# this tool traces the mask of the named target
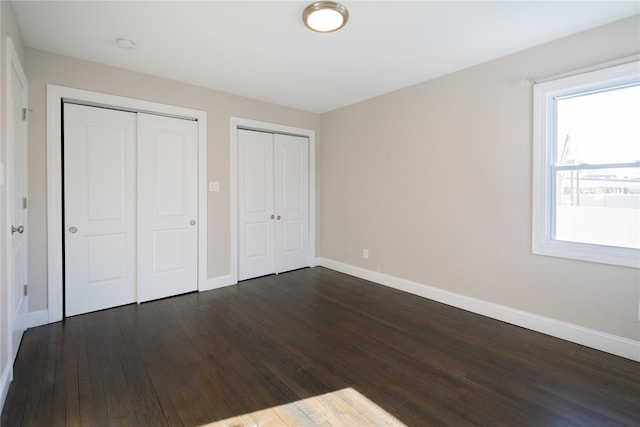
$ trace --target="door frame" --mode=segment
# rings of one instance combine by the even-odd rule
[[[316,254],[316,189],[315,130],[294,127],[267,122],[237,117],[231,117],[230,124],[230,152],[231,158],[230,165],[231,229],[231,283],[237,283],[239,274],[238,251],[238,232],[239,220],[238,197],[238,130],[242,129],[284,134],[307,137],[309,141],[309,233],[308,266],[313,267],[318,265]]]
[[[23,86],[22,102],[23,108],[28,108],[28,81],[11,37],[6,38],[6,99],[4,120],[5,124],[6,157],[4,166],[6,177],[4,184],[6,185],[5,196],[5,213],[7,234],[5,251],[6,259],[7,300],[4,306],[8,308],[6,330],[8,341],[7,351],[8,351],[7,359],[12,367],[14,359],[14,353],[18,350],[13,348],[13,329],[14,309],[13,298],[14,294],[13,263],[12,257],[13,253],[13,244],[12,235],[9,231],[13,221],[14,200],[13,195],[13,185],[17,167],[13,163],[13,123],[11,115],[13,108],[11,103],[13,87],[12,80],[14,72]],[[24,195],[28,197],[28,129],[26,120],[22,120],[21,125],[23,129],[25,164],[27,168],[23,173]],[[28,237],[29,233],[28,218],[28,212],[25,208],[23,224],[25,228],[24,235],[26,281],[28,281]],[[25,308],[25,314],[24,325],[26,330],[28,313],[28,294],[24,300]],[[11,367],[9,375],[9,380],[13,379],[13,371]]]
[[[199,291],[207,289],[207,123],[207,113],[204,111],[96,92],[48,84],[47,89],[47,131],[47,199],[48,307],[48,322],[53,323],[63,319],[63,241],[62,230],[63,226],[62,205],[62,101],[70,101],[90,106],[105,107],[134,112],[141,112],[194,120],[198,122],[198,262],[197,286]]]

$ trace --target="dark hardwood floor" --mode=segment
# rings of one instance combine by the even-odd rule
[[[1,418],[3,426],[195,426],[351,387],[409,426],[453,425],[518,426],[640,426],[640,364],[321,268],[312,268],[246,281],[231,287],[77,316],[55,324],[30,329],[25,334],[15,366],[15,373]]]

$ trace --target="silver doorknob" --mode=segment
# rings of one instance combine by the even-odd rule
[[[277,220],[280,220],[281,218],[281,217],[279,214],[277,217]]]
[[[196,224],[196,221],[195,220],[191,220],[190,222],[190,226],[191,224],[192,226]]]
[[[275,217],[275,215],[271,215],[270,218],[271,219],[273,220]]]
[[[12,225],[11,231],[12,229],[12,235],[17,232],[17,233],[22,234],[24,231],[24,226],[21,225],[17,227],[13,226]]]
[[[72,227],[69,228],[69,232],[71,233],[75,233],[79,230],[77,228],[72,226]]]

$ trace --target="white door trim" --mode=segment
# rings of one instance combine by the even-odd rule
[[[207,195],[206,189],[207,173],[207,113],[203,111],[130,98],[77,89],[54,85],[47,85],[47,203],[48,299],[49,323],[63,320],[62,223],[62,188],[61,167],[62,131],[61,110],[62,100],[71,100],[88,105],[112,107],[131,111],[152,113],[198,120],[198,290],[207,289]]]
[[[231,283],[237,283],[238,279],[238,193],[238,185],[237,181],[238,163],[237,143],[238,139],[238,128],[301,136],[309,138],[309,239],[308,266],[317,266],[316,251],[316,179],[315,156],[315,131],[306,129],[236,117],[231,117],[230,124],[230,175],[231,229]]]

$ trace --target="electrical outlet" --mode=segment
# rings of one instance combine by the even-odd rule
[[[363,248],[363,253],[362,255],[364,259],[368,259],[369,257],[369,250],[365,248],[364,250]]]

